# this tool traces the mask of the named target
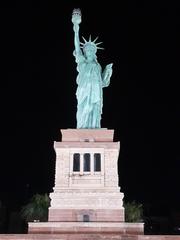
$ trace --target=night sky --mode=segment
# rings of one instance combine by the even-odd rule
[[[104,103],[102,121],[102,128],[115,129],[115,141],[121,141],[121,148],[119,160],[119,178],[121,189],[128,201],[134,200],[160,208],[165,212],[172,208],[178,209],[180,200],[179,186],[180,182],[180,149],[180,102],[179,98],[180,26],[180,9],[176,4],[170,5],[170,1],[157,2],[147,1],[107,1],[101,4],[93,1],[45,1],[19,1],[7,2],[0,9],[1,60],[0,99],[1,122],[0,127],[1,150],[0,155],[0,199],[6,205],[16,209],[26,202],[33,194],[51,192],[54,182],[55,153],[53,147],[53,141],[61,140],[60,129],[76,128],[76,65],[72,53],[74,48],[71,16],[73,8],[81,8],[83,15],[79,33],[88,39],[90,33],[93,39],[99,35],[99,41],[103,41],[104,51],[98,50],[98,60],[102,67],[109,63],[114,63],[110,87],[104,89]]]

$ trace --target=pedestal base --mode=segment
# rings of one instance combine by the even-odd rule
[[[70,234],[76,233],[81,234],[83,233],[88,234],[93,233],[104,234],[108,234],[129,235],[140,235],[144,234],[144,223],[129,223],[123,222],[125,223],[115,222],[64,222],[39,222],[37,223],[29,223],[28,232],[29,233],[45,233],[50,234],[48,233],[55,234],[65,234],[63,233]]]
[[[88,216],[89,221],[92,222],[124,222],[124,209],[49,209],[49,220],[47,221],[54,222],[81,222],[85,221],[83,219],[84,216]]]

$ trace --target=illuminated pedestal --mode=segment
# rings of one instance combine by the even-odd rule
[[[55,142],[56,160],[56,164],[55,185],[53,193],[50,194],[51,202],[51,206],[49,209],[49,215],[48,222],[44,223],[29,223],[29,233],[46,232],[46,233],[81,232],[110,232],[133,233],[143,233],[143,223],[133,224],[124,223],[123,193],[121,193],[118,184],[118,176],[117,165],[120,146],[120,142],[113,142],[113,137],[114,131],[105,129],[68,129],[66,130],[61,130],[62,134],[62,142]]]

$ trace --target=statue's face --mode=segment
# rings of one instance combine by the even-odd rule
[[[88,60],[92,60],[95,59],[96,52],[94,48],[95,47],[86,47],[84,50],[85,55]]]

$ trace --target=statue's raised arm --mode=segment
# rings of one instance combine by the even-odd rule
[[[84,43],[81,43],[79,39],[79,25],[81,22],[81,13],[80,9],[74,9],[72,15],[72,19],[74,34],[74,40],[75,50],[73,53],[76,59],[78,75],[76,81],[78,86],[77,87],[76,95],[77,99],[77,112],[76,116],[77,120],[77,128],[86,128],[90,129],[101,128],[101,118],[103,102],[103,93],[102,89],[110,84],[110,80],[112,73],[112,64],[108,64],[105,68],[103,72],[101,67],[97,60],[96,54],[97,50],[102,48],[98,46],[102,42],[98,43],[96,42],[97,38],[92,41],[90,36],[88,41],[83,37]]]
[[[81,10],[79,9],[74,9],[72,15],[72,19],[74,34],[74,40],[75,50],[75,54],[77,55],[81,53],[80,45],[79,34],[79,25],[81,22]]]

